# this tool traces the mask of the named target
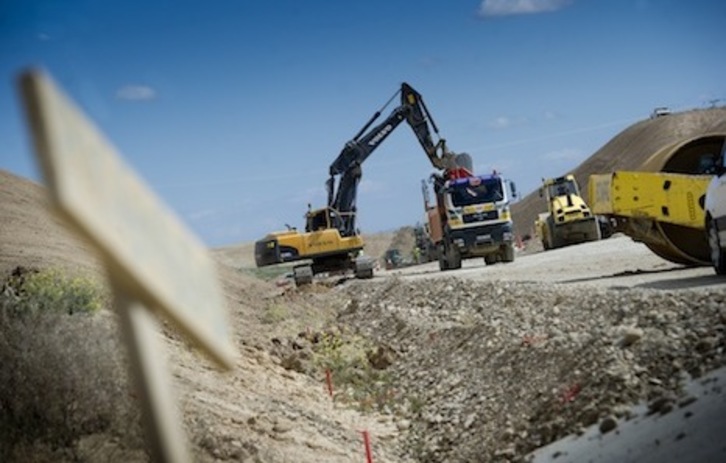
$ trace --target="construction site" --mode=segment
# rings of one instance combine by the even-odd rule
[[[710,265],[702,214],[684,225],[674,203],[624,207],[613,200],[596,201],[588,187],[594,174],[628,179],[622,172],[635,172],[638,200],[645,204],[652,175],[679,173],[698,178],[702,156],[718,152],[726,136],[726,108],[685,111],[642,120],[623,130],[569,173],[579,186],[577,195],[595,214],[607,216],[609,229],[560,246],[548,246],[534,234],[535,224],[543,212],[559,213],[539,191],[528,192],[511,206],[511,258],[499,246],[479,255],[425,261],[410,254],[419,246],[413,226],[407,225],[396,232],[362,235],[370,265],[363,273],[312,272],[293,282],[291,265],[259,266],[254,242],[210,249],[229,312],[234,346],[240,352],[230,373],[217,372],[165,321],[160,334],[167,352],[183,425],[194,461],[296,462],[655,461],[720,461],[726,458],[722,437],[726,405],[722,391],[726,358],[726,286]],[[0,348],[3,379],[0,383],[0,459],[4,461],[147,461],[150,457],[136,393],[131,385],[105,270],[97,255],[49,211],[45,187],[2,170],[0,185],[0,270],[4,274]],[[30,294],[34,276],[50,268],[93,282],[101,295],[99,313],[34,313],[24,318],[7,315]],[[406,264],[385,266],[387,250],[398,249]],[[705,186],[698,181],[685,187],[697,198]]]

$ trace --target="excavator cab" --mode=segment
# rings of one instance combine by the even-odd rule
[[[305,232],[312,232],[331,228],[333,221],[331,215],[331,209],[327,207],[319,209],[311,210],[306,213],[306,221]]]
[[[333,229],[337,229],[343,237],[358,234],[354,227],[354,220],[355,212],[341,213],[335,209],[330,207],[325,207],[318,209],[309,211],[306,215],[306,224],[305,231],[309,233],[312,232]]]

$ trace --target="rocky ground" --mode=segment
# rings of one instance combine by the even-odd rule
[[[535,449],[572,433],[582,433],[585,427],[598,423],[604,433],[633,416],[632,405],[645,402],[654,413],[667,413],[696,399],[683,392],[684,381],[725,364],[726,291],[672,292],[637,289],[616,290],[505,282],[467,282],[452,278],[408,282],[395,278],[382,282],[350,282],[336,291],[349,300],[339,313],[334,329],[343,334],[343,343],[362,337],[369,341],[368,360],[385,370],[385,396],[377,409],[393,416],[399,430],[395,443],[400,457],[424,462],[521,461]],[[292,350],[308,348],[288,339]],[[345,388],[338,393],[345,398]]]

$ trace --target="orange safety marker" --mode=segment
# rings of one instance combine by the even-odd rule
[[[363,436],[364,443],[366,456],[366,463],[373,463],[372,453],[370,441],[370,436],[368,431],[366,430],[361,431],[361,432]]]

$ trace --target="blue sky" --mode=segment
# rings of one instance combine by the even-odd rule
[[[719,0],[411,0],[325,1],[319,0],[102,2],[89,0],[47,1],[0,0],[0,168],[34,180],[39,180],[15,86],[16,73],[29,65],[45,68],[91,118],[146,181],[210,247],[254,240],[287,224],[302,226],[307,205],[324,206],[327,169],[343,146],[406,80],[421,93],[450,149],[471,153],[479,173],[497,169],[516,182],[522,194],[535,190],[542,176],[559,175],[573,168],[631,123],[647,117],[654,107],[667,106],[677,111],[726,104],[726,2]],[[366,233],[417,223],[423,215],[420,181],[433,171],[410,129],[403,123],[366,161],[358,197],[359,227]]]

